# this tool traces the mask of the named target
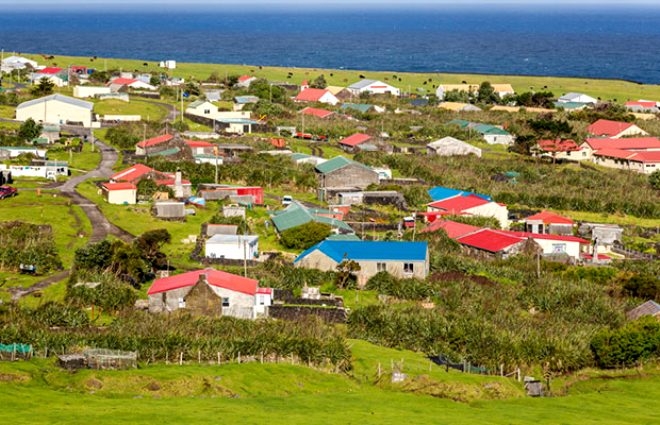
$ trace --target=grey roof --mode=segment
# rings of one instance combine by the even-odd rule
[[[377,80],[369,79],[364,79],[360,81],[359,81],[348,86],[349,89],[360,89],[368,86],[376,82],[377,82]]]
[[[654,316],[660,315],[660,304],[659,304],[652,300],[649,300],[633,309],[626,314],[629,320],[635,320],[643,316],[649,315]]]
[[[51,95],[36,99],[21,103],[17,106],[16,110],[23,108],[31,106],[36,105],[49,101],[57,101],[79,107],[87,109],[91,111],[93,108],[93,103],[74,98],[67,96],[58,94]]]
[[[241,244],[244,242],[249,245],[253,245],[258,241],[259,237],[256,235],[236,235],[220,234],[216,234],[207,240],[206,244]]]

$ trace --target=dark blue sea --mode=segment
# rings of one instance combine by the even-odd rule
[[[105,10],[54,10],[6,11],[0,14],[0,47],[6,52],[18,52],[145,59],[152,61],[171,59],[183,62],[233,63],[239,64],[400,71],[570,76],[621,79],[647,83],[660,83],[660,8],[541,8],[439,8],[378,10],[376,5],[344,11],[338,10],[245,10],[212,8],[205,6],[162,10],[156,6],[146,9],[135,9],[124,3],[119,8]]]

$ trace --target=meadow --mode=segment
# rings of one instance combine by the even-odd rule
[[[314,68],[287,68],[244,65],[229,65],[198,63],[177,63],[177,68],[168,72],[172,76],[188,79],[206,80],[213,73],[221,78],[233,75],[252,75],[274,81],[288,82],[298,84],[304,80],[312,80],[322,73],[329,85],[346,86],[358,81],[361,77],[382,80],[400,88],[405,92],[413,92],[419,94],[434,92],[433,85],[463,83],[478,84],[484,81],[495,83],[510,83],[517,92],[534,91],[550,91],[559,96],[568,92],[583,92],[605,100],[616,100],[620,102],[630,99],[660,99],[660,85],[645,85],[619,80],[608,80],[576,78],[493,75],[424,73],[381,72],[349,70],[337,70]],[[101,70],[114,69],[130,70],[140,72],[164,72],[157,63],[125,59],[110,59],[68,56],[56,56],[47,64],[63,67],[74,65],[84,65]],[[27,54],[23,56],[37,61],[41,64],[45,64],[42,55]]]
[[[211,365],[152,365],[130,371],[104,371],[86,370],[70,373],[56,367],[52,359],[37,359],[27,362],[0,363],[0,404],[12,407],[3,411],[3,418],[12,423],[49,424],[91,422],[102,424],[207,423],[216,419],[224,423],[323,424],[331,423],[364,424],[435,423],[468,424],[480,423],[503,424],[554,423],[559,424],[650,424],[660,422],[660,411],[652,408],[660,395],[660,372],[655,369],[605,373],[587,372],[569,381],[556,381],[556,387],[562,396],[531,398],[524,396],[521,384],[509,378],[464,374],[454,371],[446,372],[415,353],[384,349],[356,340],[353,347],[354,370],[345,374],[334,374],[297,365],[256,363]],[[389,363],[392,358],[403,365],[409,379],[399,384],[389,383],[390,374],[385,372],[379,381],[376,374],[377,362]]]

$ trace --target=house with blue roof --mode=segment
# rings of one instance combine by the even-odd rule
[[[488,201],[492,201],[491,197],[487,195],[475,193],[467,191],[439,186],[437,186],[428,190],[429,195],[433,201],[439,201],[451,198],[458,196],[467,196],[474,195],[484,199]]]
[[[356,272],[358,285],[363,286],[372,277],[378,273],[385,271],[398,278],[412,278],[425,279],[429,273],[429,254],[427,242],[379,241],[358,241],[330,240],[326,239],[308,249],[299,255],[294,262],[294,266],[315,269],[323,271],[335,271],[338,265],[344,260],[357,262],[361,269]]]

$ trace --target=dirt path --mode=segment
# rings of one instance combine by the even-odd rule
[[[89,239],[91,243],[100,242],[108,236],[112,235],[126,242],[130,242],[134,239],[133,235],[109,222],[96,205],[88,199],[75,191],[77,185],[89,179],[98,178],[106,178],[114,174],[112,169],[118,158],[118,153],[112,148],[97,140],[94,145],[101,150],[102,158],[97,168],[83,175],[73,177],[61,185],[53,187],[61,192],[65,196],[71,200],[72,204],[77,205],[84,211],[91,223],[93,231]],[[45,288],[67,278],[70,273],[69,269],[48,277],[27,288],[9,288],[12,295],[12,300],[17,300],[24,296]]]

